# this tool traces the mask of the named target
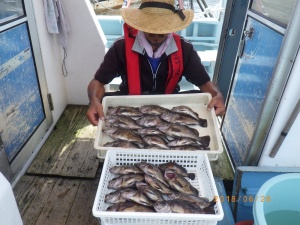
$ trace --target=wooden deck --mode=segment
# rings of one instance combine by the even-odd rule
[[[57,123],[55,128],[35,159],[30,166],[27,171],[14,188],[16,199],[24,225],[93,225],[99,224],[98,220],[92,214],[92,208],[98,185],[103,163],[97,156],[97,152],[93,146],[95,136],[96,128],[90,125],[85,116],[87,108],[87,106],[82,106],[68,105]],[[219,177],[225,180],[233,180],[233,173],[229,161],[225,152],[219,155],[219,160],[210,163],[215,177]]]

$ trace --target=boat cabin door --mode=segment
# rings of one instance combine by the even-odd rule
[[[289,35],[287,29],[295,5],[299,5],[296,0],[286,0],[288,1],[276,0],[272,1],[266,0],[257,0],[249,1],[246,5],[244,0],[228,1],[232,5],[231,14],[227,21],[227,27],[223,28],[225,35],[223,49],[223,57],[214,74],[218,73],[216,80],[223,94],[226,98],[227,111],[222,120],[221,129],[226,145],[235,166],[248,165],[257,165],[257,161],[262,150],[257,149],[254,156],[250,156],[253,145],[256,132],[258,132],[262,110],[266,107],[265,102],[270,86],[275,80],[274,75],[280,59],[285,36]],[[267,134],[264,134],[261,138],[266,138]],[[244,10],[245,14],[240,13]]]
[[[20,170],[22,170],[29,159],[49,128],[52,122],[52,116],[48,102],[47,90],[39,44],[37,32],[34,26],[34,13],[29,1],[16,0],[14,1],[0,1],[0,102],[0,171],[11,183]]]

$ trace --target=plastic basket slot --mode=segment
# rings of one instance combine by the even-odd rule
[[[179,221],[175,219],[170,218],[168,219],[162,219],[158,220],[156,219],[136,218],[138,219],[132,218],[110,218],[108,217],[101,220],[101,224],[107,224],[107,225],[111,224],[115,224],[122,225],[120,224],[140,225],[155,225],[159,224],[164,225],[213,225],[217,224],[217,221],[197,220],[198,221],[192,220],[183,220]]]
[[[116,164],[118,165],[122,165],[131,163],[134,164],[135,162],[146,161],[153,164],[157,165],[168,162],[173,161],[175,161],[183,166],[188,167],[196,167],[197,165],[197,161],[198,157],[196,156],[182,156],[166,155],[162,157],[145,153],[146,154],[130,154],[126,153],[128,154],[117,154],[116,157]]]

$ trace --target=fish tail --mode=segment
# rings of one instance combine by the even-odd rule
[[[209,214],[214,213],[214,205],[217,203],[215,202],[217,201],[213,200],[211,201],[210,201],[206,207],[202,209],[203,211]]]
[[[215,199],[214,198],[211,202],[210,200],[208,207],[211,207],[215,205],[216,203]]]
[[[200,144],[204,146],[205,147],[209,146],[210,142],[210,138],[211,139],[209,135],[205,135],[207,136],[203,136],[199,138],[199,140]]]
[[[195,173],[188,173],[188,178],[190,178],[192,180],[196,179],[195,178]]]
[[[207,127],[207,120],[205,119],[199,118],[199,125],[202,127]]]

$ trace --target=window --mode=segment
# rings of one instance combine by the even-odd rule
[[[286,27],[291,17],[292,13],[296,0],[284,0],[286,1],[280,0],[253,0],[252,4],[251,5],[251,10],[252,10],[258,14],[262,15],[264,17],[268,18],[273,21],[284,27]]]
[[[0,0],[0,25],[4,23],[8,22],[17,18],[24,16],[24,12],[23,1],[21,0]]]

